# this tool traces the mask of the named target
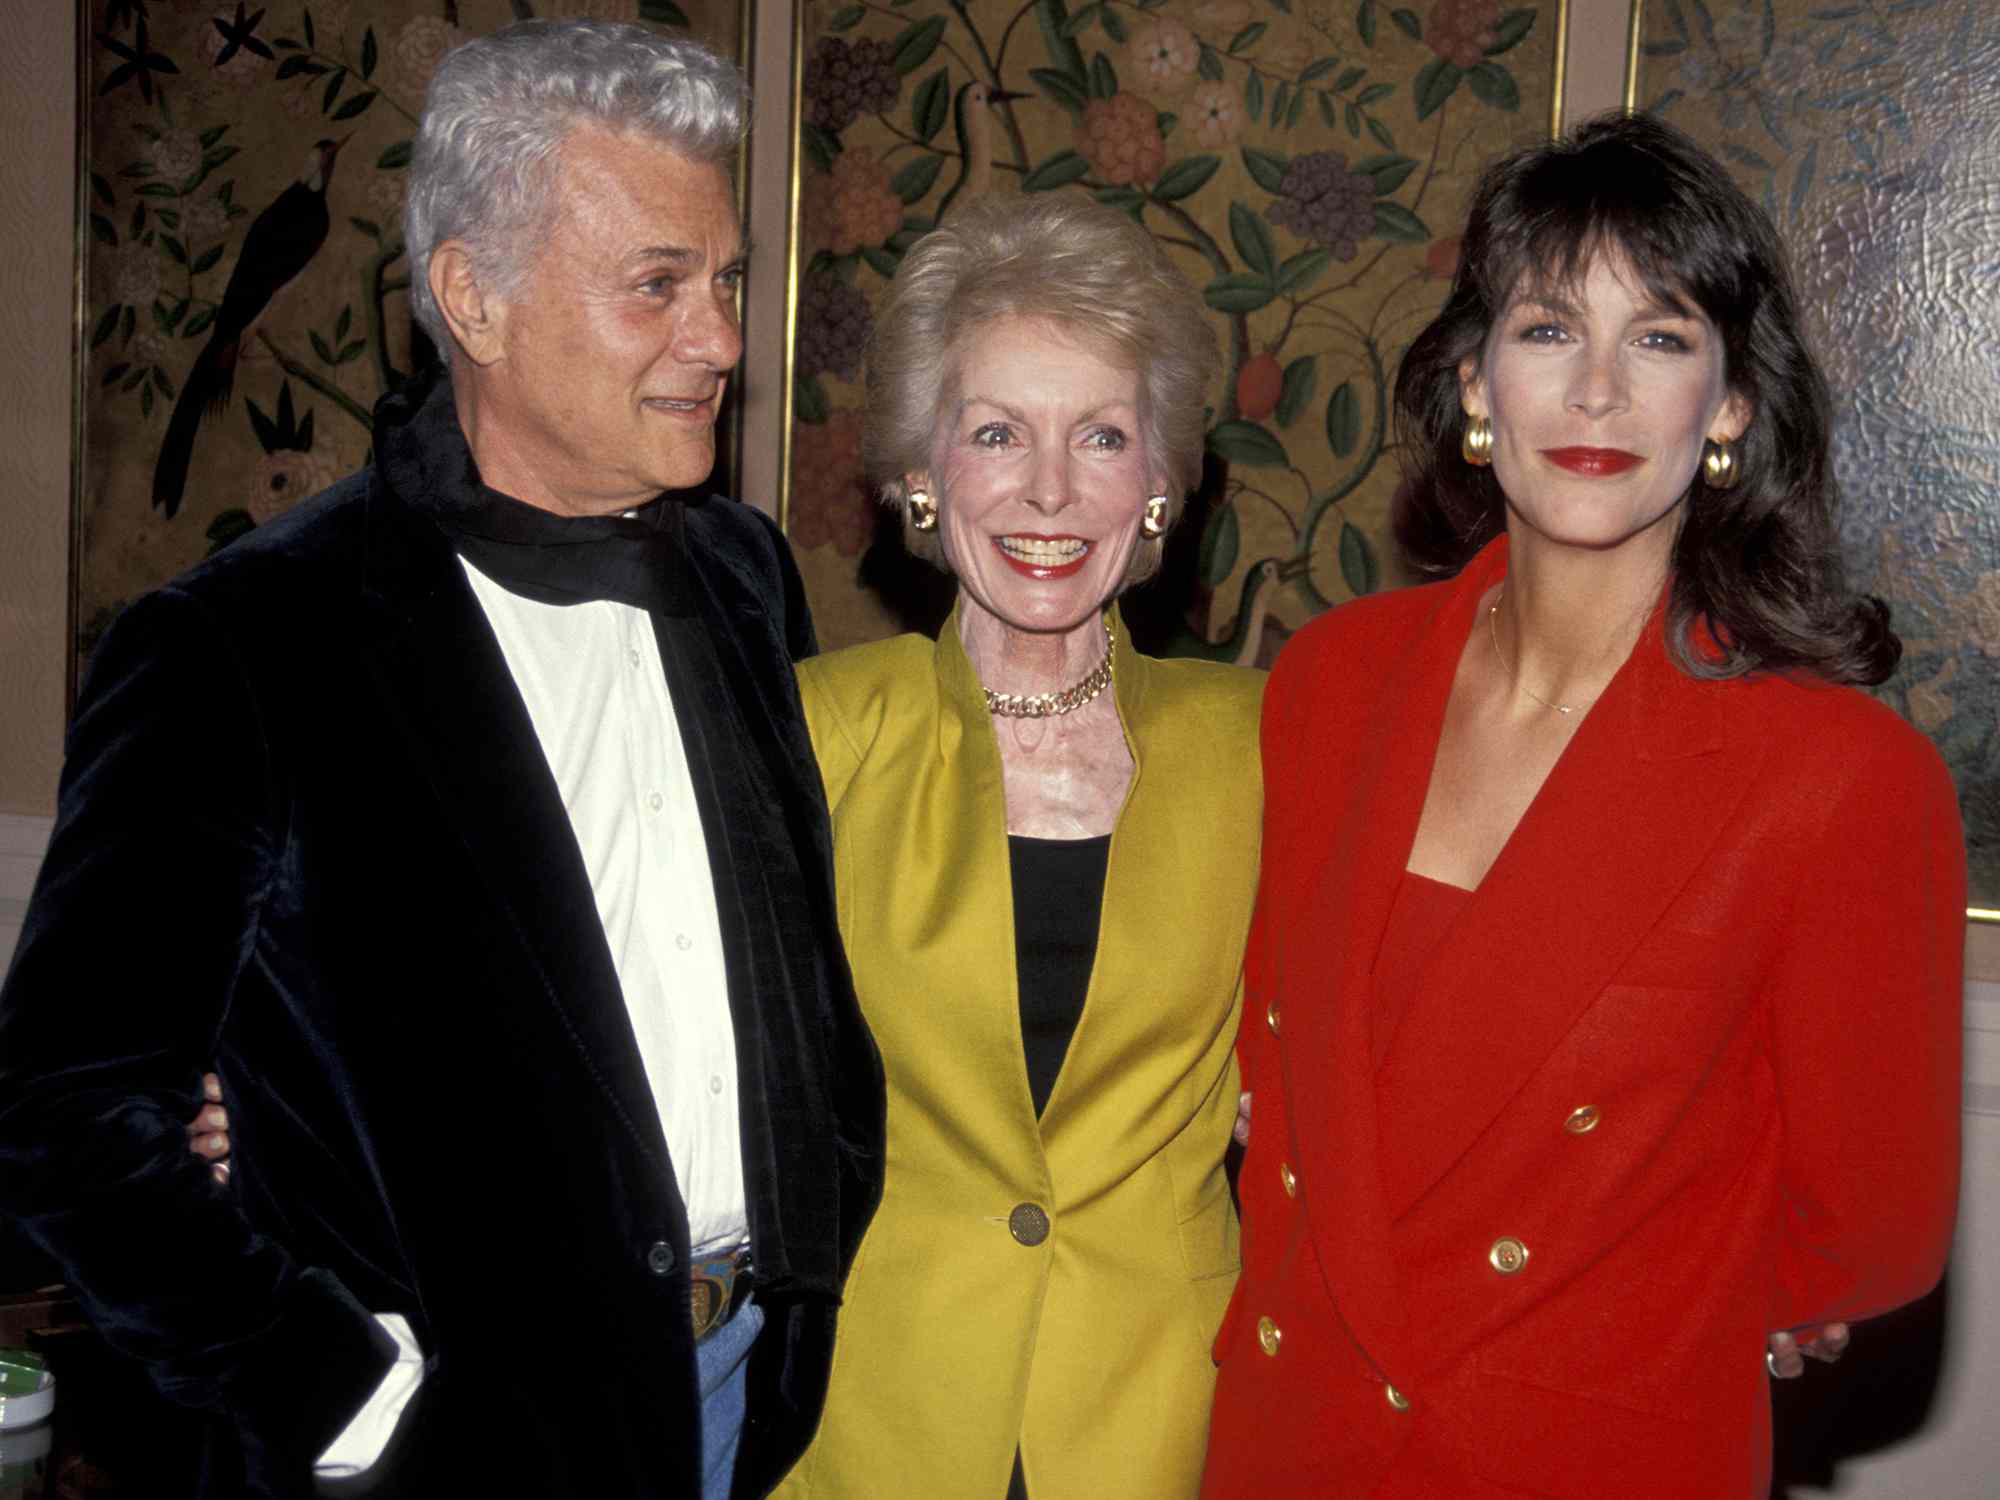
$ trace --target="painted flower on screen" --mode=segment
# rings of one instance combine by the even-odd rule
[[[1375,221],[1375,181],[1370,175],[1349,170],[1344,154],[1320,150],[1295,157],[1283,173],[1278,200],[1267,207],[1266,218],[1303,239],[1315,241],[1327,247],[1337,260],[1348,261],[1357,257],[1360,241],[1373,232]]]
[[[806,188],[806,217],[817,242],[839,257],[866,247],[880,245],[901,228],[905,206],[891,186],[890,169],[866,148],[850,147],[835,158],[830,171],[810,178]]]
[[[1131,33],[1127,50],[1126,73],[1129,82],[1149,95],[1164,98],[1176,95],[1194,81],[1200,54],[1200,43],[1182,22],[1162,16],[1138,26]]]
[[[1122,91],[1108,99],[1089,100],[1077,136],[1077,149],[1103,181],[1120,186],[1149,184],[1157,178],[1165,164],[1165,145],[1158,124],[1157,109],[1142,97]]]
[[[787,534],[793,546],[807,550],[830,545],[843,556],[858,557],[873,534],[876,510],[863,485],[861,453],[863,414],[857,409],[835,409],[823,424],[802,424],[794,428]]]
[[[1488,48],[1497,43],[1502,0],[1439,0],[1423,30],[1425,40],[1440,57],[1462,68],[1470,68],[1482,61]]]

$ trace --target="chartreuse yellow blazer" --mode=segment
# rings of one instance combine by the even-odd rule
[[[1197,1491],[1214,1379],[1210,1351],[1238,1271],[1238,1232],[1222,1165],[1236,1110],[1241,964],[1258,866],[1261,790],[1256,734],[1263,675],[1210,663],[1137,657],[1114,612],[1116,702],[1136,771],[1111,842],[1099,942],[1084,1009],[1042,1119],[1032,1105],[1020,1036],[1009,856],[998,743],[953,617],[936,643],[911,634],[801,663],[803,698],[832,813],[840,923],[863,1009],[882,1053],[888,1085],[886,1188],[846,1286],[826,1409],[815,1441],[778,1493],[782,1496],[1004,1500],[1018,1442],[1031,1500],[1174,1500]]]

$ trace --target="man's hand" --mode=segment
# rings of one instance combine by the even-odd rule
[[[230,1178],[228,1119],[222,1104],[222,1093],[218,1077],[212,1073],[203,1075],[203,1093],[205,1102],[187,1125],[190,1151],[211,1161],[211,1174],[217,1182],[226,1184]]]

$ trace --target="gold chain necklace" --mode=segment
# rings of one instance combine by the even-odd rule
[[[1112,682],[1114,641],[1108,619],[1105,623],[1106,652],[1099,664],[1080,681],[1063,690],[1033,695],[1004,694],[985,689],[986,707],[991,715],[1013,718],[1042,718],[1067,714],[1093,701]]]
[[[1504,593],[1504,583],[1496,594],[1496,598],[1488,613],[1489,634],[1496,656],[1505,674],[1512,677],[1512,669],[1501,646],[1497,630],[1496,616]],[[1595,702],[1594,698],[1575,704],[1558,703],[1545,699],[1528,687],[1524,682],[1519,682],[1520,689],[1536,703],[1568,717],[1579,708],[1588,708]]]

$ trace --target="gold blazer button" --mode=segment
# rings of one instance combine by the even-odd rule
[[[1284,1191],[1290,1197],[1296,1197],[1298,1180],[1292,1168],[1287,1163],[1281,1163],[1279,1174]]]
[[[1278,1001],[1274,999],[1268,1004],[1266,1014],[1267,1024],[1272,1034],[1276,1035],[1280,1033],[1280,1010]]]
[[[1513,1275],[1522,1270],[1529,1258],[1529,1252],[1523,1242],[1511,1236],[1505,1236],[1495,1241],[1488,1254],[1489,1263],[1502,1275]]]
[[[1392,1410],[1399,1412],[1407,1412],[1411,1405],[1409,1398],[1393,1385],[1385,1382],[1384,1391],[1385,1400]]]
[[[1260,1346],[1266,1355],[1274,1357],[1278,1354],[1282,1339],[1282,1331],[1270,1316],[1264,1316],[1259,1319],[1257,1327],[1257,1335]]]
[[[1594,1105],[1585,1105],[1574,1110],[1565,1120],[1564,1127],[1569,1133],[1580,1135],[1588,1133],[1596,1128],[1602,1119],[1601,1111]]]
[[[1038,1204],[1024,1201],[1012,1210],[1008,1219],[1008,1227],[1013,1237],[1023,1246],[1034,1247],[1045,1241],[1049,1234],[1050,1222],[1048,1215]]]

